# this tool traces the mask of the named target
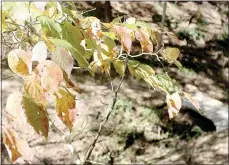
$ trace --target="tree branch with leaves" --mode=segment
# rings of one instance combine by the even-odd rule
[[[197,102],[188,94],[179,90],[167,73],[161,74],[156,73],[155,68],[137,61],[137,57],[143,56],[153,56],[157,57],[158,62],[165,61],[171,65],[174,64],[181,68],[178,58],[180,53],[179,49],[162,46],[159,50],[155,50],[159,43],[159,34],[164,33],[173,39],[177,39],[175,35],[162,29],[155,29],[151,25],[135,19],[131,17],[123,20],[119,17],[108,23],[101,22],[97,17],[86,17],[81,13],[75,10],[75,5],[71,2],[18,2],[14,3],[10,2],[2,2],[2,36],[4,36],[4,44],[17,43],[17,47],[9,51],[6,56],[10,69],[23,80],[22,90],[10,94],[8,98],[5,110],[8,118],[13,122],[21,123],[25,121],[21,118],[25,118],[27,123],[32,126],[35,132],[46,139],[49,137],[49,123],[50,119],[47,110],[51,98],[55,99],[55,113],[68,129],[72,132],[77,114],[76,95],[80,95],[82,91],[77,85],[72,82],[71,73],[73,69],[86,69],[92,76],[96,78],[95,73],[100,72],[106,75],[110,78],[112,67],[120,75],[121,79],[116,89],[112,89],[114,94],[107,114],[92,142],[85,156],[84,163],[90,162],[90,157],[93,150],[99,139],[102,130],[109,119],[115,105],[121,85],[128,70],[133,77],[144,80],[148,85],[154,89],[159,89],[167,94],[168,113],[171,119],[179,112],[181,105],[181,96],[189,100],[198,109],[200,108]],[[31,157],[24,152],[23,147],[29,147],[28,143],[22,139],[13,129],[4,125],[3,141],[9,153],[12,162],[17,162],[18,159],[22,159],[26,162],[31,161]],[[132,55],[132,41],[139,40],[142,52],[137,55]],[[8,36],[14,36],[12,39]]]

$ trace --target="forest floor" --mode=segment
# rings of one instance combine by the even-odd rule
[[[165,95],[159,91],[155,91],[149,88],[143,81],[135,79],[127,75],[120,89],[117,103],[109,121],[106,125],[101,137],[92,154],[91,159],[97,163],[107,163],[111,161],[110,152],[114,158],[114,162],[123,164],[128,163],[175,164],[224,164],[228,163],[228,129],[221,132],[205,133],[202,131],[191,129],[176,134],[169,129],[167,125],[163,122],[163,114],[165,113],[161,107],[165,101]],[[175,66],[167,67],[169,76],[177,80],[183,90],[192,94],[201,92],[227,105],[228,93],[228,69],[229,65],[228,58],[228,33],[227,29],[228,25],[227,12],[228,6],[222,2],[177,2],[177,4],[167,2],[166,23],[165,28],[176,33],[181,41],[179,45],[175,45],[181,50],[181,55],[179,59],[185,68],[187,68],[186,72],[179,71]],[[99,123],[103,120],[106,114],[107,106],[111,102],[112,95],[110,83],[106,77],[99,75],[94,79],[85,71],[74,70],[72,80],[77,83],[79,87],[83,89],[83,93],[78,96],[81,100],[77,100],[78,114],[75,130],[70,134],[66,127],[64,126],[55,114],[51,118],[57,127],[72,138],[72,145],[82,159],[86,151],[90,145],[99,127]],[[21,128],[14,129],[21,132],[22,136],[28,141],[34,152],[34,158],[33,163],[50,164],[65,164],[76,162],[76,156],[71,154],[70,150],[60,134],[54,128],[50,128],[49,140],[45,140],[34,133],[32,127],[25,127],[29,129]],[[162,7],[159,2],[111,2],[114,17],[118,13],[129,15],[143,21],[149,22],[153,21],[152,25],[156,27],[160,26],[160,19],[162,12]],[[7,79],[12,74],[7,65],[3,63],[2,78],[3,78],[2,87],[3,123],[8,124],[8,121],[4,117],[4,108],[9,94],[20,89],[22,80],[14,76]],[[2,160],[5,164],[9,163],[8,155],[6,151],[3,147]],[[90,3],[78,3],[79,8],[89,9],[93,8]],[[115,73],[112,77],[113,84],[116,87],[120,79]],[[162,71],[160,65],[155,64],[156,73]],[[53,114],[54,105],[50,105],[48,113]],[[166,45],[173,45],[165,35]],[[146,58],[140,59],[145,62],[149,62]],[[189,20],[193,17],[192,21]]]

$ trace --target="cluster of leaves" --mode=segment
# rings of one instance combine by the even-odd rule
[[[27,121],[34,129],[39,134],[47,138],[49,130],[49,118],[47,112],[47,106],[51,97],[55,97],[56,112],[59,117],[67,127],[71,130],[74,124],[76,113],[76,106],[75,102],[76,92],[81,94],[81,90],[70,80],[74,62],[76,59],[78,66],[88,70],[93,77],[97,71],[110,75],[112,65],[118,74],[123,77],[125,74],[125,68],[127,67],[131,75],[137,78],[142,79],[150,86],[156,89],[160,89],[167,93],[167,99],[170,118],[174,117],[179,111],[181,107],[181,99],[178,92],[174,93],[174,89],[170,90],[170,88],[173,84],[172,80],[167,75],[157,74],[151,66],[144,64],[132,59],[138,55],[131,55],[132,42],[135,40],[139,41],[142,49],[142,55],[155,56],[169,63],[181,67],[181,65],[177,60],[180,53],[179,49],[175,48],[162,48],[156,53],[155,49],[159,44],[159,37],[160,33],[165,33],[172,39],[176,39],[176,36],[172,33],[156,29],[148,24],[138,21],[134,18],[128,18],[123,22],[119,17],[108,23],[103,23],[98,18],[92,17],[85,17],[80,13],[76,11],[73,3],[68,2],[64,3],[54,2],[20,2],[14,3],[8,2],[4,2],[2,8],[2,33],[3,37],[12,34],[14,43],[17,43],[18,48],[9,52],[7,56],[10,69],[24,80],[23,91],[13,93],[8,97],[6,109],[12,120],[22,122],[22,114],[26,116]],[[13,140],[17,137],[12,129],[6,129],[4,136],[4,142],[11,156],[12,162],[23,156],[18,140]],[[184,95],[199,109],[198,104],[188,94]]]

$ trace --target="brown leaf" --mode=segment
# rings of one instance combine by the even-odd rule
[[[66,83],[66,87],[69,88],[70,88],[79,93],[82,93],[82,89],[81,89],[72,82],[68,77],[66,72],[63,72],[64,76],[64,79]]]
[[[179,45],[180,41],[176,35],[172,32],[167,32],[167,34],[171,40],[173,42]]]
[[[132,43],[132,41],[130,33],[129,33],[127,28],[126,27],[118,26],[117,25],[113,27],[114,30],[120,39],[120,41],[125,51],[129,53],[131,49]]]
[[[4,143],[6,147],[11,160],[13,163],[17,161],[20,158],[27,161],[31,161],[33,156],[32,155],[32,151],[27,142],[23,139],[19,138],[17,133],[12,129],[5,129],[4,127],[3,139],[3,143]]]
[[[150,39],[150,33],[145,30],[143,28],[135,30],[135,35],[137,40],[140,41],[140,42],[143,52],[148,52],[152,53],[153,51],[153,45]]]

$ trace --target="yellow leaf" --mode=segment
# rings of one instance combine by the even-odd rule
[[[171,63],[175,61],[176,59],[177,61],[178,56],[179,58],[180,50],[176,48],[166,48],[164,51],[164,56],[169,63]]]
[[[25,78],[24,83],[24,87],[25,93],[31,97],[37,104],[44,107],[45,109],[47,105],[46,94],[44,90],[41,85],[40,81],[39,76],[38,76],[34,74],[32,74],[32,75]]]
[[[56,96],[56,110],[57,114],[59,117],[67,127],[71,130],[73,126],[73,122],[74,122],[76,116],[75,99],[75,95],[72,94],[68,91],[61,89],[59,89],[59,95],[60,93],[62,97],[60,98]]]
[[[56,9],[55,7],[52,7],[48,8],[48,9],[44,11],[44,14],[48,16],[48,17],[52,17],[55,13]]]
[[[26,52],[23,50],[16,49],[9,52],[8,57],[8,63],[11,70],[18,75],[22,77],[23,77],[30,74],[32,70],[32,56],[31,54]]]

